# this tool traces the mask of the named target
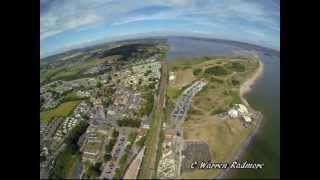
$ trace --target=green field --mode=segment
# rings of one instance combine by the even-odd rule
[[[71,101],[63,103],[56,108],[51,110],[40,112],[40,121],[41,123],[45,123],[51,120],[51,118],[56,117],[65,117],[70,114],[73,110],[81,101],[79,100],[77,101]]]
[[[103,60],[97,59],[93,60],[87,61],[86,62],[76,63],[71,63],[57,68],[45,70],[41,70],[40,73],[40,82],[45,83],[43,84],[58,80],[71,80],[76,79],[82,76],[82,73],[90,68],[100,64],[103,63]]]

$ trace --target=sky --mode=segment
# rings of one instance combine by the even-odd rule
[[[187,36],[213,38],[231,40],[250,43],[278,50],[280,49],[280,0],[40,0],[40,57],[46,56],[75,48],[81,47],[100,42],[106,42],[138,36],[158,36],[162,35]]]

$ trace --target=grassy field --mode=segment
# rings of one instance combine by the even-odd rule
[[[73,63],[67,64],[61,67],[55,68],[54,69],[44,70],[40,71],[40,82],[44,82],[46,83],[51,82],[57,80],[71,80],[76,78],[81,75],[81,73],[90,68],[100,64],[104,62],[106,60],[104,59],[96,59],[94,60],[87,61],[85,62],[77,63]]]
[[[231,119],[223,120],[214,118],[214,115],[229,110],[232,105],[241,102],[239,96],[239,88],[242,83],[253,74],[258,67],[258,62],[256,59],[240,58],[223,58],[221,57],[217,59],[201,58],[196,60],[182,61],[178,61],[171,64],[170,69],[176,76],[176,81],[172,81],[169,85],[167,92],[167,96],[174,101],[177,96],[181,93],[180,87],[191,85],[192,81],[202,79],[208,83],[193,99],[192,105],[188,113],[188,115],[184,123],[184,139],[191,140],[200,140],[206,142],[209,146],[212,159],[215,162],[225,162],[231,159],[238,150],[253,128],[244,128],[240,120]],[[181,174],[181,178],[193,179],[204,178],[211,178],[216,175],[220,171],[214,170],[204,170],[186,171]]]
[[[194,139],[201,140],[208,143],[213,161],[216,162],[226,162],[232,158],[239,149],[241,144],[242,144],[253,128],[253,126],[250,128],[244,128],[241,121],[238,119],[230,119],[226,120],[216,119],[211,116],[207,116],[200,119],[194,119],[190,121],[185,122],[184,127],[184,139]],[[209,178],[218,174],[218,170],[197,170],[195,171],[182,173],[182,178],[189,178],[193,179],[202,178]]]
[[[41,123],[45,123],[51,120],[51,118],[56,117],[64,117],[70,114],[73,110],[81,101],[80,100],[78,101],[71,101],[63,103],[56,108],[51,110],[47,111],[40,112],[40,121]]]
[[[176,79],[171,81],[167,89],[167,96],[174,101],[180,95],[182,91],[181,89],[189,85],[196,80],[203,79],[208,82],[207,86],[193,98],[193,106],[204,111],[208,115],[212,115],[224,111],[229,108],[234,104],[240,102],[239,91],[240,84],[253,74],[254,70],[258,67],[258,62],[253,59],[233,59],[223,58],[210,60],[206,59],[173,62],[170,66],[170,71],[175,73]],[[193,75],[193,71],[201,69],[201,71],[197,76]],[[184,69],[186,66],[192,68]],[[218,73],[223,69],[221,74]],[[218,74],[214,75],[216,73],[216,69]],[[218,67],[220,68],[213,68]]]

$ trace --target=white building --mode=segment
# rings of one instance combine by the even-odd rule
[[[248,114],[248,110],[247,110],[246,106],[245,106],[242,104],[235,104],[235,107],[237,110],[241,115],[245,115]]]
[[[244,115],[243,118],[245,122],[252,122],[252,119],[248,116]]]
[[[170,80],[174,80],[175,78],[174,72],[170,72],[169,79]]]
[[[238,118],[239,116],[238,111],[234,109],[230,109],[228,112],[228,115],[232,118]]]

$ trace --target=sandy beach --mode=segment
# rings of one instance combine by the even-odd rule
[[[253,86],[257,79],[263,74],[264,66],[262,62],[260,61],[262,60],[258,60],[259,62],[259,66],[254,75],[241,85],[240,90],[240,97],[244,104],[248,106],[249,107],[250,107],[249,103],[247,101],[244,97],[244,95],[250,91],[252,86]]]

